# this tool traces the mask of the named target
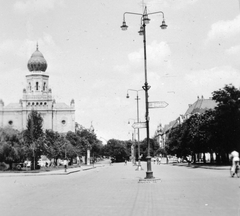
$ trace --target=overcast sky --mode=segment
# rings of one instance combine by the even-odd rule
[[[163,109],[150,109],[150,136],[152,137],[159,123],[167,124],[186,112],[188,105],[193,103],[197,100],[197,96],[211,97],[211,93],[231,83],[236,87],[240,87],[240,17],[239,0],[110,0],[10,0],[6,1],[0,0],[0,74],[0,97],[6,105],[11,102],[18,102],[22,97],[22,91],[26,86],[25,76],[28,72],[27,63],[31,55],[36,49],[37,43],[48,64],[47,72],[50,77],[50,87],[57,102],[64,102],[69,105],[72,98],[76,102],[76,121],[88,129],[92,123],[98,137],[104,141],[113,138],[126,140],[131,138],[133,120],[128,124],[128,119],[136,119],[136,92],[129,92],[130,98],[126,99],[127,89],[142,89],[144,82],[143,47],[142,36],[138,35],[140,24],[140,16],[126,15],[126,22],[129,27],[127,31],[121,30],[124,11],[142,13],[145,5],[149,13],[163,10],[168,27],[165,31],[160,28],[162,18],[161,14],[149,16],[151,20],[147,27],[147,48],[148,82],[151,87],[149,91],[149,101],[166,101],[169,105]],[[145,121],[145,102],[144,91],[140,91],[140,120]],[[145,129],[141,129],[141,140],[145,137]]]

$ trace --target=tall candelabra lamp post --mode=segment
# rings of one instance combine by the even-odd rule
[[[149,138],[149,115],[148,96],[148,91],[150,88],[149,84],[148,86],[147,75],[147,62],[146,43],[146,24],[148,24],[150,20],[149,17],[149,15],[160,14],[162,14],[163,18],[161,26],[160,24],[161,29],[165,29],[168,27],[167,26],[164,19],[164,13],[161,11],[154,12],[150,13],[147,12],[147,8],[146,6],[143,13],[141,13],[125,12],[123,15],[123,22],[121,28],[123,30],[127,30],[128,27],[126,23],[125,18],[126,14],[135,15],[141,16],[141,23],[140,30],[138,33],[143,36],[144,54],[144,68],[145,82],[143,88],[145,92],[145,98],[146,112],[145,116],[146,122],[147,145],[148,148],[147,153],[147,168],[146,175],[145,179],[153,179],[153,173],[151,167],[150,145]]]
[[[139,123],[139,103],[140,97],[139,99],[138,93],[139,91],[143,91],[143,89],[137,90],[133,89],[129,89],[127,90],[127,94],[126,98],[130,98],[129,93],[129,91],[135,91],[137,94],[136,98],[137,104],[137,123]],[[140,154],[140,131],[138,127],[137,131],[138,137],[137,143],[138,141],[138,162],[137,166],[138,166],[136,170],[139,171],[139,170],[143,170],[141,166],[140,157],[141,157]]]

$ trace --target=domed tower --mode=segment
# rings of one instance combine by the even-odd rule
[[[32,54],[29,60],[27,65],[29,72],[26,76],[26,78],[27,84],[26,89],[23,90],[23,106],[24,106],[29,109],[37,109],[35,110],[46,108],[51,108],[52,106],[52,95],[51,90],[48,85],[49,79],[49,75],[45,72],[47,68],[47,62],[44,57],[42,53],[38,50],[38,44],[36,47],[36,51]]]
[[[47,63],[44,57],[40,51],[38,49],[38,44],[35,52],[34,52],[28,62],[28,65],[27,65],[30,72],[34,72],[39,71],[45,72],[47,68]]]

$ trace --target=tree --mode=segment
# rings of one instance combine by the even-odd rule
[[[157,151],[159,147],[159,145],[156,139],[149,139],[150,145],[150,156],[155,156],[157,155]],[[142,160],[146,160],[147,155],[148,157],[148,151],[147,140],[146,138],[141,142],[140,147],[142,154],[143,155]]]
[[[240,137],[240,109],[239,111],[240,105],[240,91],[236,88],[230,84],[225,86],[224,88],[213,92],[213,99],[219,104],[215,109],[216,113],[215,116],[216,126],[215,131],[217,134],[217,139],[218,145],[216,149],[218,158],[218,160],[224,162],[228,161],[228,155],[233,149],[240,151],[239,143]]]
[[[106,156],[110,156],[110,157],[115,159],[116,162],[122,162],[129,158],[130,154],[129,156],[126,146],[126,143],[123,141],[118,140],[114,139],[110,139],[104,147],[104,153]]]
[[[83,153],[86,151],[82,148],[84,148],[85,144],[83,144],[82,139],[77,133],[70,131],[69,131],[66,136],[66,138],[71,144],[74,148],[75,156],[83,156]]]
[[[87,152],[87,149],[90,149],[91,151],[92,157],[98,155],[99,155],[100,151],[100,142],[97,138],[96,134],[95,134],[94,130],[90,129],[87,129],[83,127],[78,124],[77,125],[76,136],[77,136],[79,140],[78,142],[81,149],[81,154],[86,156]]]
[[[8,128],[0,129],[0,162],[4,162],[9,164],[10,167],[8,168],[12,169],[12,164],[22,162],[24,159],[25,154],[24,153],[21,140],[21,136],[19,132],[18,131],[13,129],[14,128],[6,127]]]
[[[44,139],[44,143],[43,150],[44,148],[43,154],[47,156],[50,160],[53,159],[55,164],[57,164],[57,160],[59,159],[63,159],[65,156],[66,142],[63,135],[61,135],[57,132],[50,130],[46,130],[45,133]]]
[[[28,156],[31,160],[31,169],[36,169],[37,167],[37,163],[41,156],[41,155],[44,148],[43,146],[44,144],[43,134],[44,135],[42,127],[43,121],[43,119],[38,111],[32,110],[28,116],[27,124],[27,128],[24,132],[24,140],[26,144],[27,150],[28,148],[27,154]]]

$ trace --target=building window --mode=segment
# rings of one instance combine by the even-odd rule
[[[13,123],[13,121],[11,120],[7,123],[10,125],[14,124]]]
[[[38,84],[40,83],[36,82],[36,90],[38,90],[39,86]]]

